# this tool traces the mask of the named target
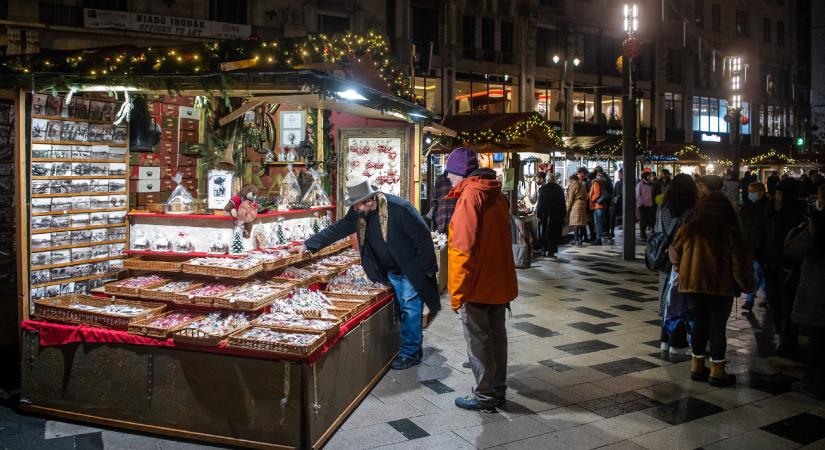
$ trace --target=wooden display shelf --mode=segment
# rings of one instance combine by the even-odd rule
[[[57,140],[53,141],[45,140],[32,140],[32,144],[64,145],[82,145],[86,146],[101,145],[105,145],[111,147],[127,147],[127,144],[120,144],[100,141],[96,142],[70,141],[59,141]]]
[[[32,176],[31,179],[34,180],[72,180],[99,179],[116,180],[121,179],[125,179],[128,177],[125,175],[71,175],[69,176],[63,175],[59,176]]]
[[[38,114],[32,114],[31,117],[34,118],[52,120],[70,121],[75,122],[85,122],[93,124],[115,125],[110,121],[94,120],[88,119],[69,117],[53,116]]]
[[[116,191],[112,192],[108,191],[106,192],[87,192],[71,193],[49,194],[33,194],[31,198],[52,198],[69,197],[92,196],[125,195],[129,193],[125,191]]]
[[[32,253],[36,253],[48,251],[60,250],[78,248],[89,247],[99,245],[106,245],[111,244],[126,243],[126,239],[121,239],[119,240],[114,240],[95,242],[91,242],[74,244],[59,246],[43,248],[31,249]]]
[[[32,285],[32,288],[36,288],[45,287],[49,286],[62,284],[70,282],[85,281],[99,278],[103,278],[113,276],[117,276],[119,272],[107,272],[109,273],[91,275],[82,277],[76,277],[59,280],[51,281],[47,283]]]
[[[43,212],[31,212],[32,216],[46,216],[53,215],[76,214],[88,213],[111,212],[118,212],[122,211],[126,212],[126,208],[108,208],[104,209],[93,209],[71,210],[63,210]]]
[[[130,212],[127,214],[131,217],[159,217],[171,219],[202,219],[225,220],[236,220],[230,215],[192,214],[174,214],[158,213],[136,212]],[[314,212],[331,210],[335,208],[334,206],[326,206],[309,209],[300,210],[280,211],[258,214],[256,218],[281,216],[298,215]]]
[[[65,263],[53,264],[40,266],[36,266],[32,265],[31,268],[32,271],[37,270],[41,270],[67,267],[71,266],[101,262],[119,259],[125,259],[126,255],[120,255],[118,256],[112,256],[103,258],[99,258],[86,260],[70,261]]]
[[[80,158],[32,158],[31,161],[34,162],[64,162],[75,163],[120,163],[129,161],[126,158],[122,159],[102,159]]]
[[[49,233],[57,232],[74,231],[79,231],[96,229],[105,228],[112,228],[126,226],[129,224],[126,222],[116,224],[109,224],[93,225],[78,227],[54,228],[32,230],[31,233],[33,235]]]

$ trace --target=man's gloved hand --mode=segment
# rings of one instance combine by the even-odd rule
[[[440,293],[438,287],[438,283],[436,274],[431,274],[427,276],[428,281],[435,291]]]

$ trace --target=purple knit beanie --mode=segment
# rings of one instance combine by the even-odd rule
[[[446,166],[446,171],[455,175],[465,177],[467,176],[478,168],[478,160],[476,151],[465,147],[458,147],[451,152],[447,159]]]

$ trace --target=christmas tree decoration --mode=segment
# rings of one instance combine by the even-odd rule
[[[240,227],[236,227],[234,231],[233,241],[231,248],[231,253],[235,254],[239,254],[244,252],[244,250],[241,236],[242,232]]]
[[[281,246],[287,244],[283,226],[283,218],[279,218],[275,226],[275,233],[276,241],[277,245]]]

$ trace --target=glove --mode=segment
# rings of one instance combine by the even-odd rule
[[[437,292],[439,292],[437,279],[436,274],[432,274],[427,276],[428,281],[431,287]]]

